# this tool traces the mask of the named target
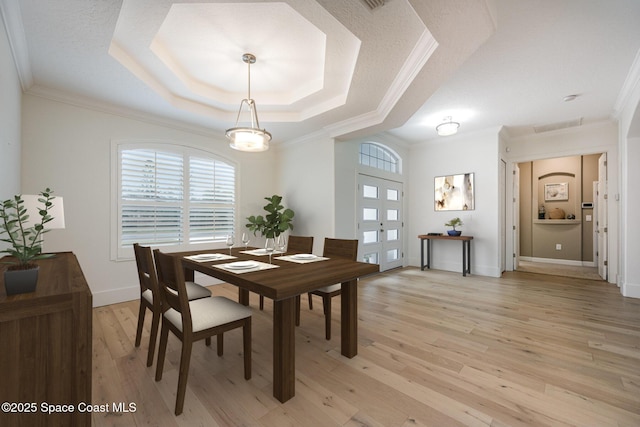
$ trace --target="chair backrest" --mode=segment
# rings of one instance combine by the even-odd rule
[[[358,239],[341,239],[325,238],[324,245],[323,256],[330,258],[344,258],[356,261],[357,259],[358,243]]]
[[[183,268],[181,259],[168,254],[164,254],[157,249],[153,251],[155,260],[158,278],[159,289],[162,296],[163,307],[166,309],[172,308],[182,314],[183,332],[191,329],[191,316],[186,288]]]
[[[289,236],[287,248],[287,252],[298,253],[306,253],[310,254],[313,250],[313,236]]]
[[[139,279],[141,294],[147,290],[151,291],[153,297],[154,305],[156,302],[160,303],[158,279],[154,264],[152,251],[150,247],[141,246],[137,243],[133,244],[134,250]]]

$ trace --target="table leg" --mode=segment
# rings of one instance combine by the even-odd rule
[[[341,286],[341,354],[349,358],[356,356],[358,351],[358,341],[357,322],[358,318],[357,309],[357,279],[347,282],[343,282]]]
[[[420,258],[421,263],[420,261],[421,270],[424,270],[425,265],[424,262],[424,240],[426,239],[421,239]]]
[[[238,299],[239,303],[245,306],[249,306],[249,291],[245,289],[239,288],[238,295]]]
[[[466,276],[467,270],[467,259],[466,244],[465,246],[466,241],[464,240],[462,240],[462,264],[463,276]]]
[[[471,274],[471,249],[470,251],[471,240],[467,241],[467,257],[468,269],[468,273]]]
[[[295,297],[274,301],[273,308],[273,394],[275,398],[284,403],[295,395]]]
[[[427,241],[427,266],[426,264],[427,269],[430,269],[431,257],[431,249],[432,241],[433,240],[429,239]]]

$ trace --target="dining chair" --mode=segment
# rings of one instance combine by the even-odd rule
[[[244,378],[248,381],[251,377],[251,353],[252,349],[251,336],[252,315],[251,309],[221,296],[214,296],[191,301],[187,299],[183,264],[180,258],[165,254],[156,249],[154,253],[159,279],[159,288],[166,308],[162,317],[162,324],[155,378],[156,382],[162,379],[164,361],[166,353],[169,330],[182,342],[175,411],[175,415],[181,415],[183,408],[193,342],[203,339],[210,345],[211,336],[217,336],[217,356],[223,356],[223,333],[241,327],[243,336],[244,370]]]
[[[323,256],[329,258],[345,258],[353,261],[357,261],[358,239],[341,239],[325,238],[323,252]],[[340,295],[342,286],[340,283],[321,288],[308,293],[309,308],[313,310],[312,295],[317,295],[323,298],[323,308],[325,319],[325,334],[326,340],[331,340],[331,299],[336,296]],[[297,324],[299,324],[299,303],[296,308],[296,318]]]
[[[135,343],[136,348],[140,346],[146,310],[150,310],[152,315],[152,320],[147,361],[147,366],[151,366],[153,361],[160,318],[162,311],[162,299],[159,293],[158,277],[154,263],[152,251],[150,247],[141,246],[137,243],[133,244],[138,273],[140,288],[140,303]],[[193,282],[186,282],[186,288],[188,299],[193,300],[211,296],[211,291],[204,287]]]
[[[293,254],[308,254],[312,253],[313,249],[313,236],[293,236],[293,235],[288,238],[287,248],[286,252]],[[264,307],[264,296],[260,295],[259,307],[262,311]],[[299,324],[299,321],[296,322]],[[299,297],[298,300],[299,303]]]

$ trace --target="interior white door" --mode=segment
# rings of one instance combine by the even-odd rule
[[[359,252],[362,261],[379,264],[381,271],[402,266],[403,262],[403,199],[402,183],[371,176],[360,174],[358,178],[358,194],[357,213]]]
[[[608,280],[608,218],[607,201],[608,197],[607,192],[607,156],[604,152],[599,159],[599,177],[595,212],[596,216],[596,221],[598,257],[598,270],[599,274],[604,280]]]

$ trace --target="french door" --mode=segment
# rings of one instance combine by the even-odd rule
[[[366,175],[360,174],[358,180],[357,223],[358,227],[359,253],[363,262],[379,264],[381,271],[402,266],[403,262],[403,198],[402,183]]]

